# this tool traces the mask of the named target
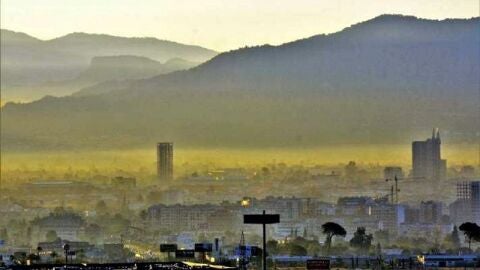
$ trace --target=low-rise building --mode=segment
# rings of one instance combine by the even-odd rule
[[[80,236],[83,232],[86,224],[83,218],[76,214],[68,212],[60,212],[56,213],[52,213],[47,216],[42,218],[38,218],[32,221],[32,240],[41,241],[45,241],[47,233],[51,231],[55,232],[56,236],[64,240],[74,241],[78,241]]]

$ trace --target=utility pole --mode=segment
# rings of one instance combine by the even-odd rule
[[[398,179],[396,175],[395,175],[394,179],[395,183],[395,204],[398,204],[398,194],[400,190],[398,188]]]
[[[394,179],[385,179],[386,182],[393,181],[394,181],[394,185],[392,185],[391,189],[392,203],[398,204],[398,192],[400,191],[398,187],[398,180],[399,180],[395,174]]]
[[[392,185],[391,190],[392,203],[398,204],[399,200],[399,194],[400,190],[398,186],[398,181],[401,180],[408,180],[419,179],[423,179],[426,177],[414,177],[402,178],[398,178],[395,174],[394,179],[390,179],[388,178],[384,180],[387,182],[394,181],[394,185]],[[395,201],[394,199],[395,197]]]
[[[394,193],[395,195],[394,189],[394,185],[391,186],[390,194],[390,198],[392,205],[394,202]]]

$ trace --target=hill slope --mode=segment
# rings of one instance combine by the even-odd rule
[[[216,52],[197,46],[188,45],[152,38],[128,38],[105,35],[78,33],[74,33],[54,39],[45,41],[34,38],[22,33],[1,29],[2,64],[2,74],[5,79],[2,80],[2,86],[19,86],[42,83],[50,81],[59,81],[73,78],[88,66],[92,58],[96,56],[106,56],[131,55],[150,58],[157,61],[162,62],[178,57],[192,62],[203,62],[216,55]]]
[[[36,85],[27,86],[7,87],[2,90],[2,97],[10,101],[27,101],[36,100],[48,95],[52,96],[81,95],[88,95],[102,93],[106,91],[94,85],[101,84],[111,81],[115,84],[121,84],[128,80],[148,78],[156,75],[168,73],[179,70],[188,69],[200,64],[178,58],[173,58],[167,61],[163,64],[157,61],[144,57],[128,55],[120,55],[118,56],[109,56],[93,57],[89,66],[78,74],[75,78],[67,80],[49,82]]]
[[[183,145],[198,146],[307,146],[340,143],[408,143],[412,135],[435,126],[442,128],[448,141],[473,141],[480,126],[478,117],[480,58],[480,19],[432,21],[403,16],[385,15],[353,26],[334,34],[316,36],[275,47],[267,45],[224,53],[193,69],[131,82],[122,86],[109,84],[99,85],[97,90],[106,94],[82,97],[47,98],[25,105],[8,104],[3,109],[2,147],[12,149],[96,147],[126,147],[150,145],[160,140],[171,140]]]

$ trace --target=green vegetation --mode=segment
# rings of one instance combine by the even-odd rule
[[[358,253],[363,254],[368,254],[372,245],[373,238],[373,234],[368,234],[366,233],[366,229],[363,227],[359,227],[356,232],[355,232],[353,237],[350,241],[350,245],[357,250]]]
[[[56,231],[51,230],[47,232],[45,237],[46,241],[51,242],[55,241],[58,238],[57,235]]]
[[[464,223],[459,226],[459,230],[462,231],[468,240],[468,248],[471,249],[471,244],[472,240],[475,241],[480,241],[480,226],[479,226],[475,223],[469,222],[465,222],[467,223]]]
[[[322,225],[322,227],[323,232],[326,236],[326,240],[325,243],[327,251],[327,254],[330,254],[330,250],[332,243],[332,238],[335,236],[345,237],[346,233],[345,229],[340,225],[336,223],[332,222],[328,222]]]

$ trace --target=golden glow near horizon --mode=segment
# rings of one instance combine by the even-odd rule
[[[284,0],[271,1],[245,0],[208,0],[204,1],[186,0],[81,0],[3,0],[1,4],[1,28],[23,32],[42,39],[52,39],[73,32],[101,33],[122,36],[149,36],[184,43],[198,45],[221,51],[268,43],[274,45],[318,34],[335,32],[356,23],[367,20],[382,14],[396,14],[411,15],[427,19],[468,18],[479,16],[479,0],[390,0],[337,0],[333,1],[309,0],[288,1]]]
[[[174,162],[178,170],[185,165],[212,169],[231,167],[256,167],[271,163],[285,163],[291,165],[313,166],[321,164],[328,166],[342,166],[352,160],[361,166],[401,166],[408,169],[411,165],[411,145],[349,145],[303,149],[177,149]],[[154,174],[155,164],[155,151],[151,149],[139,149],[135,150],[88,151],[90,150],[78,151],[44,152],[32,153],[2,153],[1,172],[13,172],[17,170],[32,171],[45,171],[51,173],[63,173],[70,170],[100,171],[104,173],[114,173],[120,171],[147,171]],[[478,149],[469,145],[456,145],[443,145],[442,150],[442,158],[446,158],[449,166],[478,165]]]

